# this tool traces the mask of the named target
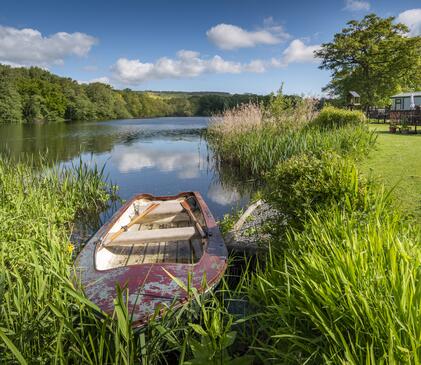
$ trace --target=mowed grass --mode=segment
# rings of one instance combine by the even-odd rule
[[[388,125],[372,124],[370,128],[376,131],[378,136],[376,145],[367,158],[362,160],[360,166],[363,173],[375,177],[388,188],[394,188],[393,193],[396,198],[395,201],[403,211],[414,215],[417,220],[421,221],[421,134],[414,135],[394,134],[388,132]]]

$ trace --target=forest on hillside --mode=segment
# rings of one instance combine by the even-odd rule
[[[24,68],[15,68],[0,64],[0,123],[18,123],[51,122],[86,120],[99,120],[167,116],[205,116],[219,113],[228,108],[252,101],[266,103],[270,97],[251,94],[235,94],[208,92],[185,93],[181,92],[166,92],[134,91],[129,89],[117,90],[108,85],[97,82],[86,84],[81,84],[70,78],[60,77],[38,67]]]

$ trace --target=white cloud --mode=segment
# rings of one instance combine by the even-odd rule
[[[59,32],[46,37],[41,34],[38,30],[28,28],[20,29],[0,25],[0,62],[24,65],[37,65],[46,66],[52,64],[62,64],[66,56],[83,56],[87,55],[93,45],[97,42],[96,38],[86,34],[78,32],[73,33]]]
[[[314,55],[314,52],[320,48],[320,45],[305,45],[304,42],[298,39],[296,39],[291,42],[287,48],[283,51],[281,60],[272,59],[272,65],[276,67],[285,66],[291,63],[299,63],[318,62]]]
[[[130,60],[125,58],[121,58],[111,67],[112,73],[111,81],[122,84],[132,85],[136,85],[149,80],[176,78],[195,77],[207,73],[221,73],[238,74],[243,72],[262,73],[271,68],[285,67],[292,63],[307,63],[318,62],[313,53],[320,48],[320,45],[306,45],[301,39],[294,39],[283,52],[281,57],[268,60],[255,59],[245,63],[228,61],[217,55],[210,58],[201,57],[198,52],[187,50],[182,50],[178,52],[176,58],[163,57],[152,63],[146,63],[142,62],[138,59]]]
[[[166,57],[162,57],[153,63],[144,63],[137,59],[131,60],[125,58],[121,58],[112,66],[113,78],[116,81],[124,84],[135,85],[148,80],[171,78],[195,77],[205,73],[226,73],[237,74],[243,72],[265,72],[265,67],[264,62],[259,60],[253,60],[249,63],[243,63],[224,60],[221,56],[216,55],[209,59],[200,57],[198,52],[186,50],[182,50],[177,53],[177,57],[174,59]]]
[[[253,60],[248,64],[244,66],[244,69],[249,72],[260,73],[262,73],[266,71],[266,64],[264,61],[260,60]]]
[[[231,50],[241,48],[253,47],[259,44],[272,45],[277,44],[289,38],[289,34],[283,30],[282,26],[274,24],[273,19],[271,18],[267,18],[264,23],[265,27],[264,29],[253,31],[248,31],[240,27],[230,24],[221,23],[213,27],[206,32],[208,39],[218,47],[225,50]]]
[[[368,1],[356,0],[346,0],[345,2],[345,6],[344,10],[353,11],[368,11],[370,8],[370,4]]]
[[[421,8],[417,8],[419,9],[413,9],[407,10],[399,14],[397,18],[396,17],[397,22],[403,23],[403,24],[407,25],[410,30],[408,34],[410,36],[417,36],[421,35]]]

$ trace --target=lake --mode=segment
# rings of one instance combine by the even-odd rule
[[[17,159],[23,154],[40,154],[50,161],[54,161],[64,167],[74,163],[79,164],[79,160],[89,163],[95,163],[101,166],[105,163],[105,170],[111,181],[119,186],[119,194],[121,198],[126,199],[139,192],[144,192],[159,195],[169,195],[184,191],[198,191],[202,194],[216,218],[220,218],[234,208],[244,206],[248,201],[247,189],[237,183],[231,183],[232,179],[221,177],[221,165],[217,168],[212,153],[205,140],[200,136],[208,124],[208,118],[200,117],[170,117],[166,118],[138,119],[47,124],[0,125],[0,151],[8,153]]]

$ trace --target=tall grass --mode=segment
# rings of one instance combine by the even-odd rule
[[[269,117],[263,118],[264,113],[255,105],[249,105],[241,108],[226,112],[222,117],[214,120],[209,129],[208,136],[209,144],[213,150],[217,159],[225,163],[231,164],[244,172],[246,171],[253,176],[258,177],[272,170],[278,163],[286,160],[295,155],[310,153],[318,155],[326,151],[334,151],[342,155],[350,155],[357,157],[366,155],[375,142],[375,134],[369,131],[366,125],[362,124],[357,125],[346,123],[341,124],[339,128],[326,130],[319,118],[311,119],[303,119],[313,114],[303,111],[299,108],[294,111],[285,111],[281,117]],[[359,119],[359,114],[354,112],[353,116]],[[322,111],[321,116],[325,117],[326,112]],[[307,110],[308,105],[303,104]],[[280,123],[277,118],[281,119]]]
[[[259,313],[260,343],[257,349],[260,358],[265,362],[275,358],[277,362],[292,364],[310,363],[361,364],[396,363],[419,364],[421,356],[420,338],[421,334],[421,290],[419,285],[421,261],[420,234],[418,229],[403,222],[398,214],[388,212],[385,208],[384,196],[379,194],[361,211],[346,210],[333,205],[322,211],[310,212],[303,231],[290,231],[288,237],[281,242],[273,242],[274,245],[281,245],[283,249],[272,254],[265,270],[254,276],[249,294]]]
[[[148,326],[138,330],[132,329],[131,314],[128,310],[125,288],[118,288],[114,314],[110,317],[88,300],[72,280],[72,246],[69,241],[73,221],[84,214],[98,214],[107,207],[107,203],[114,194],[116,190],[105,181],[104,171],[93,166],[77,165],[61,170],[47,166],[32,168],[30,162],[16,164],[1,156],[0,161],[0,363],[41,364],[130,364],[183,363],[189,360],[191,364],[200,363],[204,355],[210,364],[221,364],[243,354],[238,352],[232,353],[231,348],[241,323],[229,313],[225,305],[235,291],[228,291],[225,283],[216,293],[204,298],[191,289],[192,301],[177,312],[168,310],[162,318],[153,318]]]
[[[219,158],[248,171],[262,180],[263,197],[271,206],[282,214],[271,222],[271,248],[266,259],[249,278],[244,287],[256,315],[253,347],[257,362],[291,364],[418,364],[421,360],[421,288],[419,284],[421,272],[421,235],[419,226],[392,208],[390,194],[385,193],[383,188],[361,178],[354,160],[363,158],[375,143],[375,139],[365,126],[365,119],[361,113],[326,108],[315,118],[302,123],[296,128],[285,128],[274,123],[262,123],[257,127],[227,133],[219,126],[212,126],[209,135],[210,142]],[[285,216],[289,225],[283,227]]]
[[[72,282],[72,246],[68,243],[73,221],[80,216],[97,213],[106,208],[107,202],[115,192],[104,180],[103,170],[79,165],[63,171],[47,166],[40,172],[26,163],[13,164],[3,156],[0,161],[0,362],[27,364],[158,364],[238,364],[260,363],[311,364],[330,363],[335,364],[420,363],[421,347],[420,230],[391,208],[388,195],[381,188],[361,179],[353,160],[365,155],[375,141],[362,122],[354,123],[356,114],[344,122],[323,123],[321,118],[299,119],[307,113],[296,113],[299,123],[294,122],[293,111],[267,119],[267,115],[252,105],[232,112],[230,126],[212,125],[208,138],[221,158],[248,171],[267,183],[263,196],[290,224],[281,232],[275,228],[282,224],[274,217],[270,250],[265,262],[251,261],[234,277],[228,273],[219,288],[208,296],[201,296],[187,285],[191,301],[176,312],[169,310],[140,330],[132,329],[124,288],[118,288],[113,316],[102,313]],[[237,115],[250,116],[254,123],[245,123]],[[185,284],[173,278],[180,286]]]
[[[43,169],[30,167],[31,161],[16,164],[5,157],[0,157],[0,297],[0,324],[2,361],[9,362],[23,358],[32,363],[48,363],[54,359],[62,344],[69,340],[65,324],[72,321],[73,311],[77,308],[75,298],[82,298],[77,296],[69,279],[73,246],[68,242],[73,220],[83,214],[97,214],[105,208],[113,193],[104,181],[103,170],[89,169],[84,165],[62,170],[45,165]],[[67,316],[57,315],[57,308],[66,306]],[[85,303],[80,310],[84,311]]]

